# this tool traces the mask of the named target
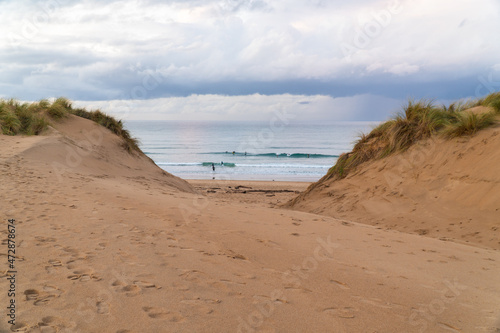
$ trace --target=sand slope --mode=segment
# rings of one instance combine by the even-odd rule
[[[359,170],[339,182],[325,177],[291,202],[288,206],[301,210],[341,218],[350,219],[369,224],[437,238],[450,239],[489,248],[500,249],[500,129],[498,126],[480,132],[471,138],[467,137],[449,140],[435,138],[419,143],[405,153],[362,165]]]
[[[32,137],[16,137],[2,136],[2,144],[6,147],[0,153],[0,157],[11,165],[15,162],[22,162],[32,166],[51,180],[62,184],[70,177],[80,176],[83,178],[90,177],[99,179],[121,177],[138,181],[145,178],[161,183],[161,185],[187,192],[194,192],[193,188],[185,181],[177,177],[170,175],[154,164],[152,160],[141,152],[128,153],[122,147],[122,139],[103,127],[89,120],[72,115],[67,119],[57,122],[55,128],[51,128],[48,135]]]
[[[0,136],[0,182],[1,239],[6,239],[6,218],[17,219],[17,329],[30,332],[371,332],[494,332],[499,323],[500,285],[500,252],[351,222],[303,212],[271,208],[255,200],[230,200],[228,196],[210,197],[195,193],[190,185],[157,169],[149,160],[124,154],[114,137],[105,137],[100,144],[86,148],[79,142],[84,128],[92,129],[94,125],[79,119],[70,119],[49,136],[24,138]],[[66,149],[79,144],[88,154],[61,174],[53,168],[52,162],[66,163]],[[3,276],[0,280],[1,312],[0,331],[8,331],[5,316],[7,281]],[[3,241],[0,256],[5,259],[6,247]],[[2,259],[0,275],[7,269]],[[251,186],[244,182],[234,182],[238,185]]]

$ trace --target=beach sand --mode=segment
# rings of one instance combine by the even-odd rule
[[[32,332],[419,332],[498,332],[500,304],[500,252],[492,248],[443,240],[311,213],[285,209],[280,206],[306,189],[308,183],[228,181],[184,181],[162,171],[143,155],[130,155],[121,149],[119,139],[86,120],[73,117],[58,125],[51,134],[39,137],[0,137],[1,225],[1,312],[0,331],[11,331],[6,319],[9,282],[6,278],[7,219],[16,219],[16,330]]]

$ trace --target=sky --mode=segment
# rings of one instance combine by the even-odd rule
[[[0,97],[34,101],[44,98],[66,96],[77,106],[96,108],[125,119],[194,120],[265,120],[277,112],[288,112],[301,121],[383,120],[398,111],[409,98],[427,98],[443,104],[458,99],[480,97],[500,89],[500,1],[496,0],[245,0],[186,0],[100,1],[48,0],[44,1],[0,0]]]

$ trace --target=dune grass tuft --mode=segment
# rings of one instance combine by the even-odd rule
[[[487,106],[494,108],[497,113],[500,113],[500,92],[495,92],[478,101],[478,105]]]
[[[470,135],[497,122],[500,111],[500,92],[491,94],[480,100],[453,103],[448,106],[436,107],[432,101],[424,100],[418,101],[410,100],[400,113],[396,114],[393,118],[379,125],[367,134],[361,134],[354,146],[352,151],[341,155],[334,166],[327,172],[327,177],[344,178],[361,164],[369,160],[378,159],[406,150],[417,142],[435,135],[451,138]],[[476,106],[486,106],[494,108],[496,112],[490,112],[478,114],[466,110]]]
[[[494,113],[490,113],[476,114],[472,112],[464,111],[457,115],[456,121],[449,123],[443,130],[443,135],[449,138],[464,136],[467,135],[473,135],[478,131],[491,125],[495,122],[496,115]]]
[[[59,120],[67,117],[71,114],[84,118],[89,119],[105,127],[123,139],[123,147],[129,152],[140,151],[139,145],[139,141],[131,136],[129,131],[124,128],[121,120],[118,120],[98,110],[92,111],[88,111],[84,109],[74,109],[70,100],[61,97],[51,102],[45,99],[32,103],[21,103],[13,99],[7,100],[0,100],[0,129],[3,134],[8,135],[15,135],[19,134],[26,135],[38,135],[48,128],[51,120]]]
[[[72,106],[70,102],[65,98],[59,97],[61,98],[56,99],[47,109],[47,114],[51,117],[55,119],[59,119],[67,117],[71,112],[72,108]]]
[[[39,112],[34,112],[34,107],[30,104],[26,103],[22,104],[13,99],[8,100],[0,100],[0,127],[3,134],[8,135],[15,135],[19,134],[30,135],[36,135],[41,133],[47,128],[48,124],[43,114]]]
[[[2,106],[0,106],[0,124],[2,129],[2,133],[8,135],[13,135],[18,134],[21,127],[21,123],[14,112],[11,110]]]
[[[117,120],[113,117],[106,114],[99,110],[89,111],[82,109],[74,109],[73,114],[83,118],[91,120],[105,127],[117,135],[123,138],[124,141],[123,146],[128,152],[136,151],[140,151],[139,144],[139,140],[131,136],[129,131],[124,128],[121,120]]]

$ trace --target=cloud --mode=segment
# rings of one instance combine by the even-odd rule
[[[317,121],[383,120],[396,111],[399,105],[399,100],[370,95],[362,95],[349,97],[335,98],[323,95],[292,95],[288,94],[276,95],[265,95],[257,94],[238,96],[231,96],[206,94],[207,95],[194,95],[183,97],[158,98],[143,100],[75,101],[75,107],[84,107],[88,109],[99,109],[125,120],[203,120],[234,121],[238,120],[261,121],[269,120],[278,112],[284,112],[293,116],[294,121],[302,122]]]
[[[493,42],[500,28],[500,4],[495,0],[441,0],[390,0],[325,1],[321,0],[203,0],[86,1],[52,0],[37,2],[7,0],[0,2],[0,18],[4,32],[0,36],[0,83],[3,95],[33,100],[53,96],[65,96],[77,100],[156,99],[197,95],[285,95],[310,96],[327,95],[333,99],[370,95],[390,100],[414,97],[456,98],[475,95],[481,77],[488,77],[498,63],[500,44]],[[144,86],[144,79],[152,75],[159,79],[152,89]]]

